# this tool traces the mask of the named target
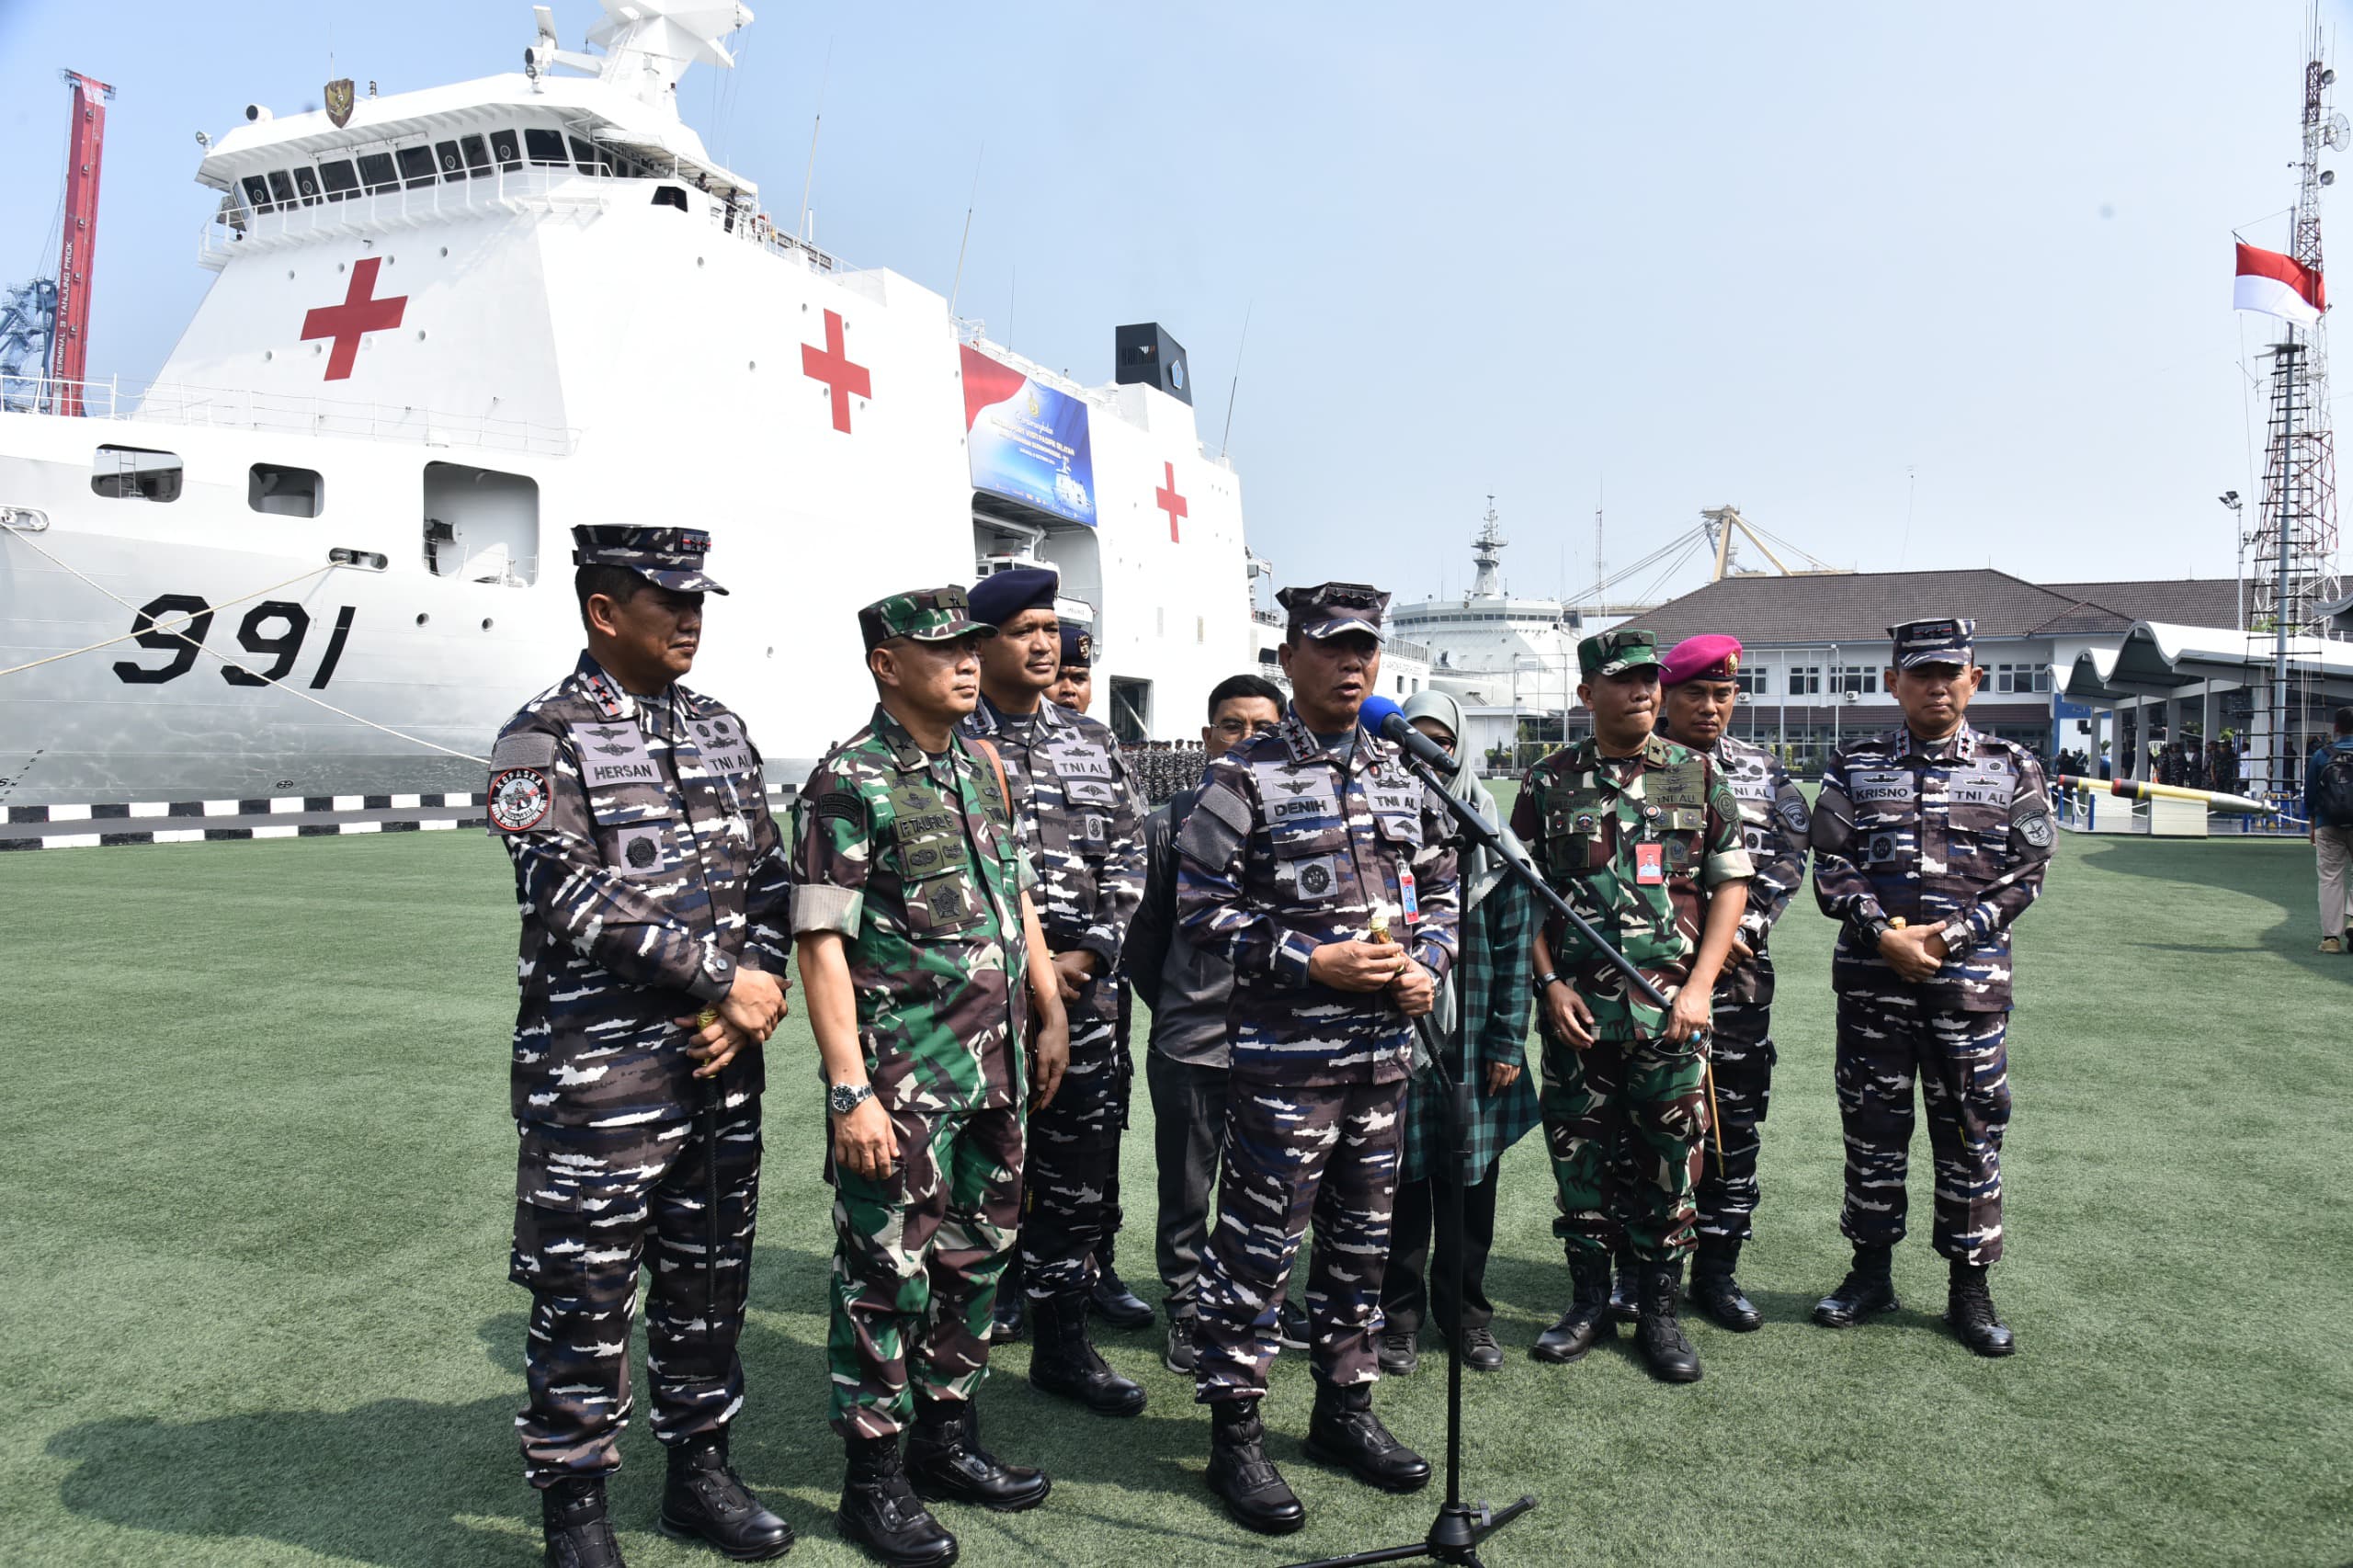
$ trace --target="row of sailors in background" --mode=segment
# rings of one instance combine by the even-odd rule
[[[1146,1001],[1166,1359],[1211,1409],[1209,1486],[1238,1522],[1267,1534],[1299,1529],[1306,1511],[1267,1455],[1258,1405],[1279,1345],[1307,1348],[1316,1388],[1305,1451],[1386,1491],[1425,1486],[1431,1469],[1371,1408],[1379,1377],[1413,1370],[1426,1322],[1474,1369],[1504,1364],[1483,1282],[1502,1152],[1539,1124],[1549,1142],[1570,1303],[1529,1354],[1570,1364],[1628,1320],[1662,1380],[1700,1376],[1677,1313],[1685,1296],[1734,1332],[1761,1321],[1733,1273],[1756,1203],[1756,1151],[1773,1067],[1769,934],[1813,859],[1817,902],[1837,921],[1837,1073],[1854,1268],[1814,1315],[1840,1328],[1890,1310],[1917,1077],[1938,1169],[1933,1244],[1949,1260],[1952,1331],[1981,1355],[2013,1348],[1985,1287],[1999,1254],[2010,923],[2037,893],[2052,832],[2034,759],[1964,722],[1978,676],[1965,619],[1893,628],[1905,727],[1836,756],[1812,807],[1771,758],[1729,736],[1739,644],[1695,638],[1661,656],[1646,631],[1620,628],[1579,647],[1593,735],[1531,768],[1499,840],[1465,836],[1453,812],[1496,815],[1450,697],[1417,693],[1404,714],[1454,760],[1426,776],[1367,721],[1388,596],[1357,584],[1284,590],[1283,691],[1239,675],[1211,694],[1200,778],[1147,816],[1128,759],[1090,706],[1091,650],[1056,618],[1051,571],[891,596],[858,612],[876,704],[870,723],[823,758],[782,825],[769,815],[756,744],[733,710],[686,687],[709,594],[700,529],[575,528],[585,653],[504,727],[493,755],[488,818],[514,860],[523,929],[511,1098],[520,1138],[511,1277],[532,1294],[520,1436],[552,1563],[619,1564],[604,1491],[631,1406],[627,1345],[642,1273],[655,1433],[669,1457],[659,1524],[744,1561],[782,1554],[793,1532],[746,1489],[728,1459],[758,1192],[764,1057],[796,963],[827,1094],[835,1228],[828,1414],[848,1456],[837,1528],[881,1562],[924,1568],[956,1557],[935,1503],[1018,1512],[1046,1500],[1051,1478],[992,1450],[974,1403],[995,1342],[1029,1334],[1032,1383],[1107,1421],[1140,1415],[1147,1393],[1097,1353],[1089,1316],[1142,1328],[1154,1314],[1119,1278],[1119,1146],[1131,1096],[1130,991]],[[1670,1002],[1655,1008],[1514,869],[1524,863]],[[1433,1048],[1477,1090],[1458,1145],[1425,1058]],[[1312,1218],[1316,1231],[1302,1313],[1289,1299],[1292,1262]],[[1542,1035],[1541,1089],[1524,1059],[1531,1011]]]

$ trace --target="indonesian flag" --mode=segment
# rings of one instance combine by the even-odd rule
[[[2316,323],[2325,307],[2325,280],[2320,271],[2305,267],[2289,256],[2255,247],[2242,242],[2236,244],[2235,309],[2261,312],[2307,325]]]

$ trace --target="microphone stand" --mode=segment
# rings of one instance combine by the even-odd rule
[[[1459,1326],[1448,1338],[1446,1496],[1427,1537],[1417,1541],[1289,1566],[1292,1568],[1350,1568],[1427,1558],[1436,1562],[1483,1568],[1476,1549],[1487,1539],[1539,1505],[1536,1496],[1527,1494],[1500,1510],[1463,1503],[1461,1488],[1462,1370]],[[1443,803],[1465,835],[1489,851],[1546,905],[1567,920],[1645,1001],[1664,1011],[1669,1005],[1645,976],[1548,884],[1530,863],[1506,853],[1497,828],[1480,811],[1455,797],[1425,760],[1399,736],[1388,736],[1403,747],[1404,763]],[[1461,1297],[1463,1189],[1472,1176],[1469,1135],[1476,1086],[1453,1072],[1431,1017],[1426,1014],[1413,1021],[1438,1079],[1455,1179],[1448,1185],[1444,1219],[1457,1243],[1449,1247],[1449,1280],[1455,1301]],[[1395,723],[1421,740],[1400,717]]]

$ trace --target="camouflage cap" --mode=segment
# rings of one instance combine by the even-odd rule
[[[1368,585],[1329,582],[1307,587],[1288,587],[1278,592],[1278,602],[1287,610],[1289,631],[1319,641],[1354,632],[1365,632],[1379,640],[1391,596]]]
[[[1661,666],[1654,634],[1646,630],[1620,627],[1586,637],[1578,645],[1579,668],[1584,676],[1608,676],[1644,666]]]
[[[858,615],[865,646],[870,651],[898,637],[930,642],[947,642],[967,637],[994,637],[998,629],[972,619],[966,589],[953,584],[938,588],[911,591],[890,596],[862,608]]]
[[[1893,644],[1893,662],[1898,669],[1911,669],[1928,665],[1949,665],[1967,666],[1973,665],[1973,619],[1949,617],[1903,622],[1888,628]]]
[[[627,525],[574,526],[573,563],[619,566],[633,571],[658,585],[676,592],[725,594],[729,591],[702,572],[703,561],[710,547],[710,533],[701,528]]]

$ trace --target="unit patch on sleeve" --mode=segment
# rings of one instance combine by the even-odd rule
[[[547,771],[534,767],[516,767],[494,776],[487,794],[486,817],[493,829],[517,835],[537,825],[546,815],[551,803],[551,792]]]

